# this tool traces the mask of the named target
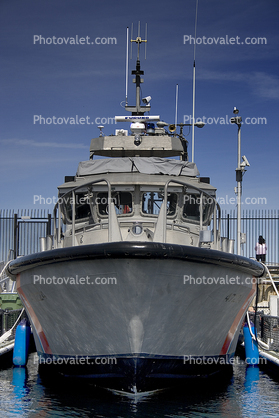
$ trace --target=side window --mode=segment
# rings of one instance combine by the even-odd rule
[[[201,198],[200,194],[188,194],[184,195],[183,218],[189,221],[198,222],[200,221],[200,202]],[[202,220],[204,225],[210,225],[211,218],[214,208],[214,198],[203,194],[202,216]]]
[[[211,221],[212,216],[214,209],[215,201],[213,197],[206,196],[204,197],[203,216],[203,224],[205,225],[209,225]]]
[[[199,208],[200,204],[200,196],[197,194],[186,194],[188,195],[184,195],[183,218],[193,221],[198,222],[199,222],[200,216],[200,212]]]
[[[91,215],[91,211],[90,209],[88,193],[81,192],[77,192],[76,194],[75,192],[75,218],[78,222],[78,220],[87,219],[92,216]],[[73,200],[72,195],[69,195],[69,196],[66,201],[66,198],[64,204],[67,220],[68,218],[71,222],[72,220],[72,210]]]

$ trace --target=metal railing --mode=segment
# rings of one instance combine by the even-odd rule
[[[277,316],[265,315],[257,312],[256,319],[256,325],[257,335],[260,339],[262,341],[269,346],[269,350],[271,350],[279,353],[279,317]],[[255,316],[253,313],[249,313],[250,321],[255,322]]]
[[[6,310],[0,309],[0,336],[1,336],[6,332],[11,329],[17,320],[21,313],[21,319],[26,318],[27,318],[27,315],[25,311],[22,313],[22,311],[22,309],[10,310],[4,309]],[[13,339],[15,335],[16,330],[16,326],[12,332],[11,337],[10,335],[9,339]]]
[[[40,251],[40,247],[39,238],[51,234],[51,215],[45,210],[20,210],[16,212],[11,210],[0,210],[0,261],[6,261],[11,258],[15,258],[19,256],[31,254]]]
[[[241,223],[241,230],[246,236],[246,243],[241,245],[241,255],[248,257],[248,258],[255,257],[255,246],[258,240],[259,235],[261,235],[265,238],[267,247],[266,264],[270,265],[275,264],[279,265],[279,210],[245,210],[242,212]],[[221,224],[222,235],[236,241],[237,235],[237,214],[236,210],[228,212],[226,211],[222,211],[221,216]]]

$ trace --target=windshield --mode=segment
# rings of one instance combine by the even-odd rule
[[[114,203],[117,216],[118,215],[125,215],[133,213],[132,193],[126,192],[116,191],[118,192],[112,192],[111,197],[111,201]],[[108,216],[108,192],[101,192],[97,194],[96,201],[98,214],[101,216]]]
[[[154,192],[146,192],[142,194],[142,214],[145,215],[158,215],[163,201],[164,199],[164,193]],[[167,216],[174,216],[176,212],[177,202],[177,194],[175,193],[168,193],[167,200]]]

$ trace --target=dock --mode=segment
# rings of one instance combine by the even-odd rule
[[[16,327],[17,325],[23,317],[26,317],[19,295],[15,292],[5,291],[5,290],[0,293],[0,365],[3,366],[8,362],[7,358],[12,356],[12,353],[14,348]]]
[[[259,356],[259,364],[265,367],[271,372],[277,376],[279,376],[279,300],[278,292],[279,282],[279,265],[274,263],[266,266],[269,270],[261,280],[258,286],[258,294],[253,300],[249,309],[249,317],[251,325],[255,326],[257,335]]]

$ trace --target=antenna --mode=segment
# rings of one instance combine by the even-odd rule
[[[103,125],[99,125],[98,127],[100,130],[100,134],[99,135],[100,137],[104,136],[103,133],[102,129],[105,127]]]
[[[196,0],[196,7],[195,26],[195,33],[194,52],[193,73],[193,102],[192,121],[192,162],[194,162],[194,134],[195,116],[195,64],[196,46],[196,39],[197,23],[198,5],[198,0]]]
[[[150,110],[150,104],[149,104],[151,97],[149,96],[143,99],[143,102],[148,105],[144,106],[141,106],[140,91],[140,84],[143,83],[143,79],[141,77],[144,73],[140,67],[140,45],[142,42],[147,43],[147,39],[142,39],[140,35],[140,22],[138,22],[138,36],[134,40],[132,35],[133,33],[133,23],[131,30],[131,50],[133,42],[137,43],[138,47],[137,59],[136,64],[136,70],[132,70],[132,75],[136,75],[133,81],[136,85],[136,106],[128,106],[126,101],[125,109],[128,111],[131,111],[133,115],[143,115],[145,112]],[[147,33],[147,24],[146,26],[146,35]],[[131,51],[131,58],[132,56],[132,49]]]
[[[145,46],[145,60],[146,58],[147,44],[147,24],[146,22],[145,39],[146,39]]]
[[[135,42],[138,44],[138,50],[137,59],[139,62],[139,58],[140,44],[143,42],[147,43],[147,39],[142,39],[140,35],[140,22],[138,22],[138,35],[136,39],[133,39],[132,34],[131,32],[131,59],[132,57],[132,43]],[[147,23],[146,25],[146,36],[147,34]],[[133,29],[133,25],[132,23],[132,27]]]
[[[133,22],[131,25],[131,46],[130,57],[131,55],[130,59],[132,59],[132,46],[133,32]]]
[[[177,121],[178,105],[178,84],[176,84],[176,97],[175,104],[176,102],[175,107],[175,128],[177,125]]]
[[[132,42],[138,42],[135,40],[133,40],[133,22],[131,25],[131,44],[130,59],[132,59]],[[141,40],[141,42],[145,42],[145,58],[146,60],[147,43],[147,24],[146,22],[145,33],[145,40]],[[137,39],[141,39],[140,36],[140,22],[138,22],[138,35]]]
[[[129,29],[127,26],[126,43],[126,81],[125,102],[126,106],[128,103],[128,58],[129,40]]]

